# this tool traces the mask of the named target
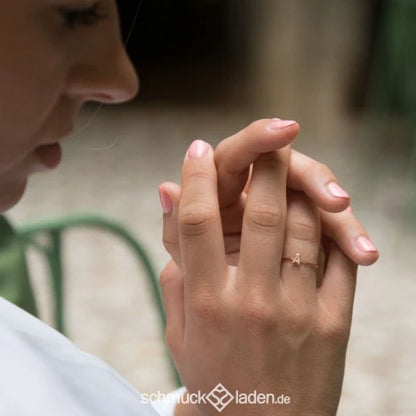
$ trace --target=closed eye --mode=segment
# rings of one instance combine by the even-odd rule
[[[69,29],[73,29],[81,25],[86,26],[90,26],[94,24],[98,21],[102,19],[107,17],[107,15],[99,12],[99,3],[97,2],[91,6],[84,8],[80,8],[60,7],[59,11],[63,18],[65,26],[69,28]]]

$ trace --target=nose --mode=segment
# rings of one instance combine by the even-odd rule
[[[124,47],[120,43],[117,48],[108,49],[99,57],[89,55],[89,60],[86,59],[73,65],[68,78],[66,92],[68,95],[80,97],[82,101],[97,101],[112,104],[122,103],[133,99],[137,94],[139,90],[139,79],[135,69]]]

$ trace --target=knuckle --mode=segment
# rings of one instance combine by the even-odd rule
[[[321,162],[315,162],[315,170],[316,172],[326,176],[329,176],[334,177],[333,173],[327,165]]]
[[[251,301],[241,302],[235,307],[236,318],[242,322],[243,326],[253,329],[269,331],[276,327],[278,315],[276,310],[271,302],[266,302],[263,300],[249,300]]]
[[[287,295],[286,300],[283,305],[282,312],[279,316],[279,325],[281,329],[283,337],[291,342],[299,343],[308,337],[313,331],[316,320],[316,309],[313,304],[301,303],[292,298]]]
[[[163,237],[163,244],[167,251],[170,252],[172,248],[177,247],[179,243],[177,238],[172,239],[172,238],[164,234]]]
[[[316,171],[325,172],[329,170],[329,169],[326,164],[323,163],[318,161],[314,161],[314,168]]]
[[[189,172],[189,178],[187,178],[191,181],[199,182],[203,182],[210,181],[211,179],[211,175],[208,170],[197,169],[199,170],[194,170],[191,172]]]
[[[165,267],[160,274],[159,281],[159,283],[162,288],[163,289],[166,285],[167,284],[173,280],[180,278],[183,278],[182,274],[180,270],[174,261],[175,260],[171,260]]]
[[[204,234],[211,228],[216,219],[215,209],[207,204],[199,203],[191,203],[184,207],[180,213],[178,222],[181,234],[191,236],[199,235]]]
[[[316,242],[320,240],[319,228],[315,226],[312,222],[302,221],[288,221],[287,228],[287,235],[291,238],[296,240],[305,241]]]
[[[350,326],[348,323],[333,317],[323,319],[319,322],[317,324],[314,329],[315,334],[321,339],[333,345],[343,345],[347,343],[349,338]]]
[[[241,132],[246,139],[250,141],[258,140],[262,140],[262,138],[267,137],[266,130],[267,127],[270,123],[270,119],[269,119],[263,118],[265,119],[258,119],[253,121],[242,130]]]
[[[192,312],[196,319],[205,324],[211,324],[217,326],[224,324],[225,315],[222,309],[219,305],[218,300],[211,294],[200,294],[192,298],[190,304]]]
[[[246,129],[249,133],[250,130],[257,130],[263,122],[263,119],[259,119],[251,122],[246,128]]]
[[[288,332],[293,332],[299,336],[303,336],[309,333],[312,329],[314,320],[310,308],[304,307],[299,307],[291,309],[287,316]]]
[[[171,278],[171,274],[168,269],[168,266],[166,266],[164,270],[161,273],[159,279],[159,283],[162,288],[168,283]]]
[[[249,224],[257,228],[267,231],[275,231],[280,228],[285,221],[285,216],[284,212],[277,207],[270,204],[261,204],[263,205],[258,205],[252,209],[247,210],[247,220]]]
[[[298,344],[305,340],[309,336],[313,330],[313,320],[311,316],[311,312],[306,308],[300,309],[292,310],[286,313],[282,319],[279,325],[282,333],[282,337],[292,344]]]

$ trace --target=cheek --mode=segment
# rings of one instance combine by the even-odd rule
[[[42,134],[45,127],[59,102],[64,82],[63,72],[59,70],[47,72],[49,76],[45,76],[45,72],[36,69],[40,76],[36,79],[32,78],[30,69],[24,74],[21,69],[17,74],[5,73],[4,68],[0,68],[0,168],[0,172],[10,169],[37,146],[42,139]]]
[[[0,211],[10,208],[21,198],[25,189],[28,172],[28,162],[32,155],[33,149],[39,145],[46,125],[56,109],[65,86],[69,67],[66,49],[62,47],[58,38],[48,25],[36,18],[34,14],[39,8],[38,1],[28,0],[20,0],[16,2],[0,1],[0,162]]]
[[[65,78],[63,72],[59,68],[54,71],[45,72],[40,68],[32,68],[15,63],[14,67],[19,69],[13,73],[6,68],[0,68],[0,104],[1,108],[0,121],[0,141],[8,140],[13,148],[13,141],[20,141],[15,145],[19,146],[27,141],[31,141],[33,137],[46,121],[56,105],[62,93]],[[37,77],[33,77],[33,72],[38,73]]]
[[[26,25],[24,32],[16,33],[16,23],[12,21],[12,26],[7,27],[9,19],[0,19],[4,25],[0,30],[0,53],[2,57],[0,65],[0,176],[2,171],[9,170],[38,145],[44,126],[57,106],[65,86],[69,66],[65,57],[65,51],[52,41],[52,35],[37,26]],[[17,35],[12,38],[11,33]],[[27,39],[31,39],[28,46]]]

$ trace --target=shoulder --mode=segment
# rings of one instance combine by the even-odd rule
[[[93,415],[105,416],[114,414],[153,416],[157,415],[152,406],[142,404],[140,393],[114,370],[100,359],[82,351],[64,336],[38,319],[0,297],[0,368],[2,369],[0,377],[0,414],[35,415],[55,414],[76,416]]]

